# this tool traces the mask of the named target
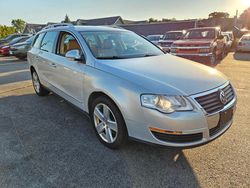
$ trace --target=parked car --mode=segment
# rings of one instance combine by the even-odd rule
[[[10,45],[10,49],[9,54],[14,56],[20,59],[25,59],[27,57],[27,53],[30,48],[34,38],[34,36],[33,36],[29,38],[23,42],[20,42],[15,44],[11,46]]]
[[[166,52],[170,52],[171,45],[174,44],[172,43],[178,40],[182,38],[181,37],[185,34],[185,31],[170,31],[168,32],[164,35],[164,36],[162,40],[160,40],[158,44],[159,44],[159,45],[162,49],[163,50]]]
[[[231,31],[225,31],[227,32],[222,32],[222,35],[229,35],[230,40],[231,40],[233,43],[235,38],[233,32]]]
[[[25,36],[29,36],[29,34],[22,34],[18,33],[16,34],[12,34],[2,39],[0,39],[0,46],[3,45],[7,44],[8,43],[14,39],[20,37]]]
[[[22,42],[28,39],[29,38],[31,37],[29,36],[23,36],[21,37],[15,38],[8,43],[4,43],[4,45],[0,46],[0,55],[2,55],[6,56],[10,55],[10,46],[11,46],[17,43]]]
[[[216,64],[218,58],[222,59],[225,55],[225,50],[224,37],[221,33],[221,31],[219,28],[211,27],[206,27],[204,28],[199,28],[189,29],[181,40],[176,41],[172,44],[171,49],[171,54],[182,57],[199,62],[206,64],[212,65]]]
[[[195,146],[206,143],[219,137],[231,126],[236,103],[236,94],[234,88],[225,76],[215,69],[167,54],[151,43],[135,33],[119,28],[100,26],[70,26],[61,24],[50,27],[39,32],[35,37],[32,48],[28,53],[28,60],[35,92],[40,96],[48,95],[51,90],[89,114],[96,135],[103,144],[111,148],[119,148],[130,138],[159,145],[180,147]]]
[[[148,35],[146,38],[153,43],[157,45],[160,39],[161,40],[163,37],[163,35]]]
[[[250,52],[250,34],[247,34],[243,35],[240,39],[237,47],[237,51],[239,52],[243,51],[241,52]]]
[[[232,48],[233,42],[230,38],[230,35],[228,34],[223,34],[224,38],[224,41],[226,53],[230,52],[231,48]]]

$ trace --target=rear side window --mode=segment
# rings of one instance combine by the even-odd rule
[[[44,51],[52,53],[53,51],[54,53],[55,42],[56,44],[57,38],[57,34],[59,33],[55,32],[47,32],[44,37],[41,43],[41,47],[40,49]]]
[[[34,48],[38,48],[39,50],[41,42],[45,34],[46,33],[42,33],[37,36],[36,37],[34,41],[33,46]]]

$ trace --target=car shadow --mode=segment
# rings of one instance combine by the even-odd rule
[[[241,52],[235,52],[234,54],[234,58],[235,60],[246,61],[250,61],[250,53],[248,52],[243,52],[245,53]]]
[[[27,187],[37,186],[54,187],[200,187],[197,178],[182,149],[157,147],[136,142],[131,141],[120,150],[112,150],[105,147],[98,141],[88,117],[61,98],[52,94],[46,97],[39,97],[32,93],[24,95],[0,97],[0,140],[2,144],[1,151],[0,173],[1,181],[6,185],[27,185]]]

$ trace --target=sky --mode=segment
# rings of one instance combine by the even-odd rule
[[[71,20],[96,18],[112,16],[120,16],[124,19],[133,20],[145,20],[152,17],[157,19],[168,18],[184,19],[201,18],[207,18],[209,13],[216,11],[224,11],[229,13],[233,17],[238,9],[240,13],[247,8],[250,7],[250,0],[7,0],[0,0],[0,25],[11,25],[11,20],[14,19],[20,18],[29,23],[36,23],[59,22],[63,20],[67,13]]]

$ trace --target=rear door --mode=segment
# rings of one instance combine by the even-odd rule
[[[58,32],[56,31],[48,31],[50,32],[46,32],[41,42],[40,49],[38,53],[38,64],[37,64],[39,72],[40,73],[39,78],[40,78],[47,82],[49,88],[51,85],[55,87],[59,87],[55,81],[55,77],[57,73],[56,70],[55,58],[56,54],[55,53],[57,37],[58,37]]]

